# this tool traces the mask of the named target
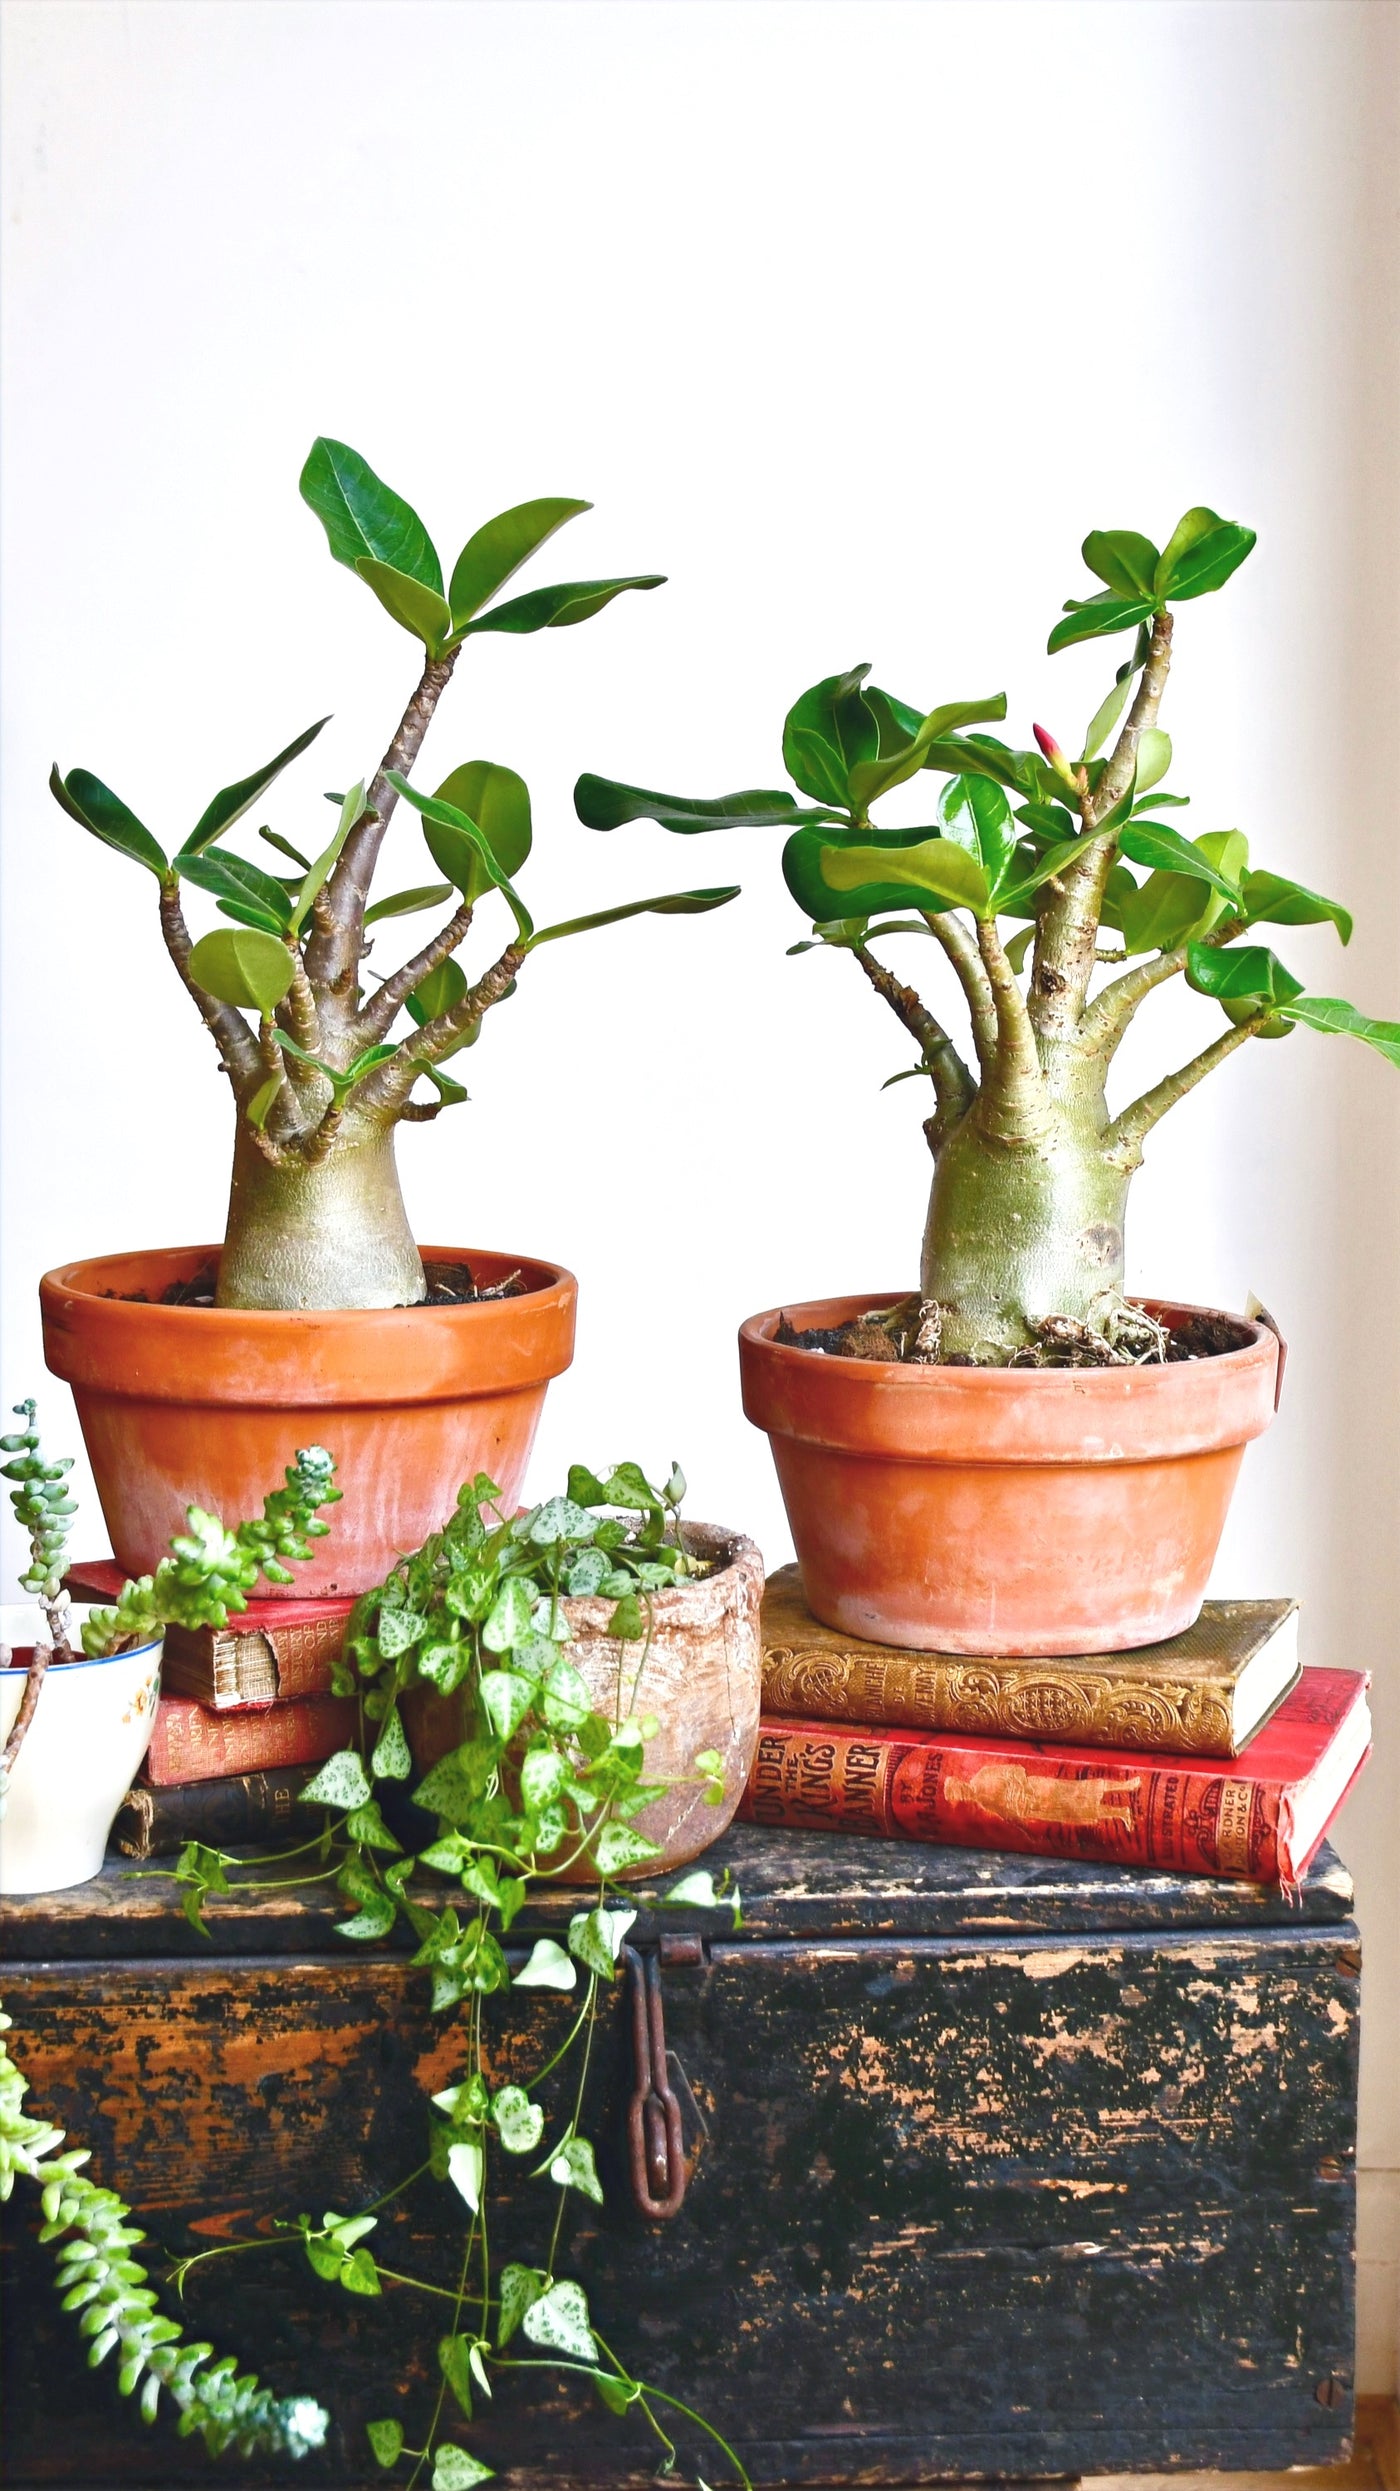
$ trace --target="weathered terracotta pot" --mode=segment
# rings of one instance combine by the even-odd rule
[[[809,1607],[820,1621],[869,1640],[962,1654],[1047,1655],[1134,1648],[1182,1632],[1198,1615],[1246,1442],[1265,1430],[1274,1413],[1279,1340],[1268,1328],[1251,1323],[1248,1347],[1197,1362],[1088,1370],[1019,1370],[907,1365],[824,1356],[774,1340],[782,1312],[797,1329],[832,1327],[898,1295],[892,1291],[771,1310],[744,1323],[739,1336],[744,1411],[770,1438]],[[1150,1302],[1150,1312],[1169,1322],[1195,1310]]]
[[[150,1299],[217,1260],[217,1248],[197,1247],[107,1256],[51,1270],[40,1283],[45,1356],[51,1370],[70,1383],[116,1559],[133,1576],[152,1570],[193,1502],[233,1523],[257,1512],[299,1447],[320,1442],[335,1456],[342,1501],[330,1509],[331,1533],[284,1591],[290,1597],[359,1593],[382,1581],[400,1553],[416,1548],[451,1513],[459,1484],[484,1470],[513,1504],[522,1481],[548,1382],[571,1363],[577,1283],[557,1265],[473,1250],[426,1247],[429,1260],[464,1260],[486,1286],[520,1269],[528,1294],[476,1305],[339,1311],[258,1312],[127,1303],[127,1293],[143,1289]]]
[[[759,1612],[764,1583],[763,1559],[753,1541],[723,1527],[686,1522],[682,1530],[689,1551],[725,1562],[703,1579],[651,1594],[653,1629],[649,1646],[615,1640],[606,1633],[616,1604],[610,1598],[574,1597],[561,1603],[574,1638],[566,1649],[588,1686],[596,1709],[610,1719],[653,1715],[660,1726],[647,1743],[645,1779],[678,1785],[630,1821],[662,1847],[661,1856],[625,1874],[647,1881],[696,1857],[726,1829],[738,1807],[756,1752],[760,1699],[761,1652]],[[464,1696],[442,1698],[420,1687],[404,1703],[404,1715],[415,1762],[423,1770],[469,1735]],[[693,1766],[696,1755],[712,1748],[722,1757],[724,1796],[720,1804],[708,1804]],[[591,1872],[581,1864],[576,1876],[589,1881]]]

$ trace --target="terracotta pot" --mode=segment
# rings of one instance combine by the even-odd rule
[[[726,1829],[738,1807],[756,1752],[760,1699],[761,1654],[759,1612],[764,1582],[763,1560],[754,1542],[720,1526],[684,1523],[684,1542],[692,1553],[724,1559],[721,1569],[701,1580],[651,1594],[653,1629],[649,1647],[607,1635],[615,1604],[610,1598],[574,1597],[561,1604],[573,1634],[567,1653],[589,1687],[596,1709],[612,1720],[652,1714],[660,1727],[647,1743],[645,1779],[678,1785],[630,1821],[662,1846],[661,1856],[624,1875],[647,1881],[696,1857]],[[423,1770],[469,1735],[464,1697],[441,1698],[420,1687],[405,1702],[404,1715],[416,1763]],[[720,1752],[725,1794],[720,1804],[708,1804],[694,1773],[694,1757],[710,1748]],[[582,1864],[575,1874],[583,1881],[592,1873]]]
[[[0,1825],[0,1894],[15,1895],[54,1891],[88,1881],[101,1871],[111,1824],[145,1754],[154,1727],[163,1643],[159,1637],[135,1649],[103,1658],[48,1664],[34,1714],[13,1768]],[[0,1635],[16,1656],[15,1665],[0,1669],[0,1745],[9,1736],[24,1693],[28,1648],[45,1635],[43,1613],[36,1605],[0,1608]],[[90,1607],[77,1605],[69,1609],[69,1630],[75,1651]]]
[[[52,1270],[39,1284],[48,1367],[71,1385],[116,1559],[134,1576],[152,1570],[193,1502],[233,1523],[257,1512],[299,1447],[321,1442],[334,1454],[342,1500],[330,1510],[331,1534],[283,1592],[290,1597],[359,1593],[382,1581],[400,1553],[416,1548],[451,1513],[458,1485],[484,1470],[513,1504],[522,1481],[548,1382],[571,1363],[577,1283],[555,1265],[466,1249],[425,1247],[427,1259],[466,1261],[487,1286],[520,1268],[527,1295],[458,1307],[272,1312],[125,1303],[127,1293],[143,1289],[150,1299],[217,1260],[217,1249],[197,1247],[108,1256]]]
[[[1135,1648],[1182,1632],[1198,1615],[1246,1442],[1265,1430],[1274,1413],[1279,1342],[1270,1329],[1249,1323],[1247,1347],[1197,1362],[1090,1370],[1018,1370],[864,1362],[779,1345],[774,1337],[783,1311],[795,1328],[832,1327],[898,1295],[893,1291],[772,1310],[746,1321],[739,1334],[744,1411],[769,1434],[809,1607],[820,1621],[866,1639],[963,1654],[1052,1655]],[[1196,1310],[1149,1302],[1151,1312],[1168,1322]]]

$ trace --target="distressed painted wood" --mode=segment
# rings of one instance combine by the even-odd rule
[[[670,2227],[647,2227],[628,2207],[619,2138],[629,2077],[624,2000],[612,2002],[599,2037],[592,2113],[610,2204],[575,2214],[567,2264],[586,2281],[598,2326],[656,2383],[713,2415],[763,2484],[908,2483],[977,2472],[1025,2474],[1324,2463],[1344,2452],[1350,2416],[1352,2164],[1359,1961],[1343,1871],[1325,1858],[1297,1911],[1249,1888],[1190,1887],[1103,1869],[746,1832],[725,1841],[747,1891],[745,1931],[711,1936],[706,1963],[663,1972],[667,2028],[693,2165],[685,2208]],[[147,1909],[109,1879],[87,1906],[107,1959],[79,1955],[84,1919],[60,1896],[11,1916],[53,1951],[10,1972],[6,1992],[38,2106],[84,2136],[98,2176],[123,2181],[162,2245],[176,2254],[298,2211],[363,2205],[423,2157],[423,2094],[457,2072],[450,2027],[426,2014],[422,1978],[400,1959],[319,1945],[222,1960],[185,1933],[157,1956]],[[316,2392],[335,2410],[335,2444],[294,2479],[351,2491],[376,2479],[361,2426],[396,2403],[373,2378],[423,2375],[437,2329],[428,2303],[352,2301],[281,2246],[210,2267],[190,2283],[188,2318],[286,2392]],[[10,2208],[8,2482],[172,2486],[212,2478],[167,2427],[148,2432],[114,2404],[110,2380],[79,2370],[40,2255]],[[643,2431],[536,2375],[528,2400],[506,2387],[471,2442],[516,2485],[641,2486],[657,2452]],[[427,2182],[375,2242],[388,2262],[450,2281],[460,2206]],[[541,2257],[554,2191],[541,2181],[493,2210],[496,2254]],[[567,2008],[535,1992],[496,2018],[502,2078]],[[683,2440],[685,2458],[717,2484],[715,2460]],[[239,2486],[290,2477],[238,2466]]]
[[[997,1934],[1136,1928],[1281,1926],[1339,1922],[1354,1909],[1353,1881],[1335,1854],[1324,1844],[1294,1900],[1274,1886],[1165,1874],[1118,1866],[743,1826],[730,1829],[704,1856],[717,1877],[729,1869],[741,1889],[746,1930],[753,1937]],[[86,1886],[35,1898],[3,1915],[3,1951],[11,1961],[206,1957],[209,1950],[178,1913],[178,1888],[134,1863],[110,1855],[103,1876]],[[344,1907],[301,1891],[247,1899],[221,1898],[211,1907],[216,1949],[221,1957],[344,1951],[332,1930]],[[720,1937],[731,1928],[731,1912],[654,1912],[640,1883],[628,1897],[639,1909],[638,1939],[650,1943],[662,1928],[698,1928]],[[522,1928],[556,1929],[578,1905],[570,1888],[539,1896]]]

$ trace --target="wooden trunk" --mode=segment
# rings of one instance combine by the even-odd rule
[[[623,1985],[601,2031],[585,2127],[600,2140],[607,2209],[578,2201],[560,2269],[585,2281],[597,2326],[639,2373],[714,2419],[761,2485],[913,2483],[948,2477],[1323,2464],[1346,2453],[1351,2425],[1353,2170],[1359,1956],[1347,1874],[1325,1849],[1296,1902],[1265,1888],[983,1853],[736,1829],[709,1856],[737,1873],[746,1915],[643,1912],[632,1936],[645,1951],[667,1931],[660,1977],[672,2079],[683,2109],[689,2187],[674,2222],[646,2222],[634,2208],[623,2132],[633,2068]],[[178,2255],[298,2212],[356,2211],[424,2158],[425,2094],[460,2072],[451,2021],[428,2014],[425,1977],[398,1955],[349,1947],[300,1893],[216,1907],[212,1945],[188,1930],[168,1888],[112,1866],[97,1884],[10,1910],[6,1995],[35,2110],[92,2147],[94,2176],[124,2189],[160,2248]],[[221,2466],[118,2402],[109,2366],[91,2374],[36,2243],[33,2190],[6,2208],[7,2481],[14,2486],[297,2482],[351,2491],[378,2481],[363,2424],[397,2412],[415,2445],[434,2389],[435,2305],[396,2291],[366,2302],[318,2280],[290,2245],[212,2264],[189,2281],[185,2323],[287,2393],[314,2394],[333,2410],[330,2445],[298,2467]],[[459,2436],[517,2486],[648,2484],[660,2451],[642,2426],[537,2371],[510,2381]],[[451,2282],[461,2241],[461,2201],[425,2180],[374,2237],[384,2262]],[[490,2220],[495,2258],[543,2259],[555,2191],[515,2171]],[[568,2002],[535,1990],[488,2011],[503,2075],[520,2031],[562,2025]],[[719,2485],[725,2468],[695,2433],[679,2432],[683,2465]],[[558,1927],[578,1898],[546,1898],[531,1931]]]

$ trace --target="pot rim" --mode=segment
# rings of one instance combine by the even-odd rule
[[[683,1615],[690,1604],[714,1598],[731,1577],[757,1576],[760,1582],[764,1579],[764,1562],[758,1546],[745,1532],[725,1526],[682,1517],[682,1529],[688,1541],[701,1534],[718,1544],[714,1550],[695,1549],[701,1555],[726,1551],[723,1564],[707,1575],[664,1587],[639,1597],[649,1598],[656,1612],[658,1626]],[[605,1627],[616,1604],[611,1595],[594,1594],[563,1595],[560,1606],[572,1623],[593,1627]]]
[[[99,1308],[116,1323],[197,1314],[207,1330],[250,1327],[259,1332],[292,1322],[303,1328],[341,1324],[392,1326],[408,1321],[418,1325],[474,1318],[478,1323],[499,1318],[501,1311],[533,1305],[561,1291],[577,1292],[576,1277],[565,1267],[536,1255],[514,1255],[495,1248],[418,1245],[420,1258],[517,1266],[540,1276],[512,1297],[441,1307],[424,1305],[379,1308],[242,1309],[223,1307],[193,1308],[127,1299],[93,1285],[93,1277],[112,1265],[192,1266],[193,1271],[220,1260],[221,1244],[126,1249],[77,1259],[42,1273],[39,1284],[42,1304],[69,1297]],[[191,1276],[169,1267],[167,1278]]]
[[[740,1326],[739,1343],[795,1371],[809,1372],[816,1359],[844,1379],[866,1373],[884,1389],[1016,1392],[1027,1388],[1080,1395],[1087,1391],[1121,1396],[1125,1386],[1158,1391],[1171,1388],[1170,1380],[1198,1377],[1204,1372],[1239,1374],[1242,1365],[1256,1363],[1262,1346],[1278,1356],[1280,1336],[1262,1320],[1156,1293],[1129,1296],[1125,1303],[1158,1317],[1222,1316],[1250,1334],[1249,1341],[1204,1359],[1095,1367],[1034,1367],[924,1365],[884,1359],[855,1359],[777,1341],[774,1335],[781,1319],[826,1317],[826,1325],[807,1328],[832,1328],[871,1307],[897,1303],[900,1293],[869,1292],[802,1302],[788,1301],[747,1318]]]
[[[1237,1318],[1250,1337],[1239,1349],[1184,1363],[1055,1369],[924,1366],[814,1354],[772,1338],[781,1314],[829,1326],[881,1301],[869,1295],[773,1308],[743,1324],[738,1341],[745,1415],[773,1439],[877,1461],[1017,1468],[1169,1460],[1241,1445],[1266,1429],[1276,1409],[1280,1343],[1272,1329],[1252,1319]],[[1168,1298],[1136,1301],[1165,1314],[1205,1313]]]
[[[56,1664],[66,1675],[85,1669],[108,1667],[115,1662],[133,1661],[160,1652],[163,1646],[163,1634],[158,1634],[143,1643],[111,1654],[92,1656],[75,1654],[71,1660]],[[11,1635],[11,1621],[16,1619],[37,1620],[43,1615],[35,1603],[0,1604],[0,1632],[11,1647],[22,1638]],[[79,1627],[102,1603],[72,1603],[68,1612],[69,1620]],[[0,1685],[9,1680],[24,1680],[29,1674],[28,1665],[14,1665],[0,1668]]]

